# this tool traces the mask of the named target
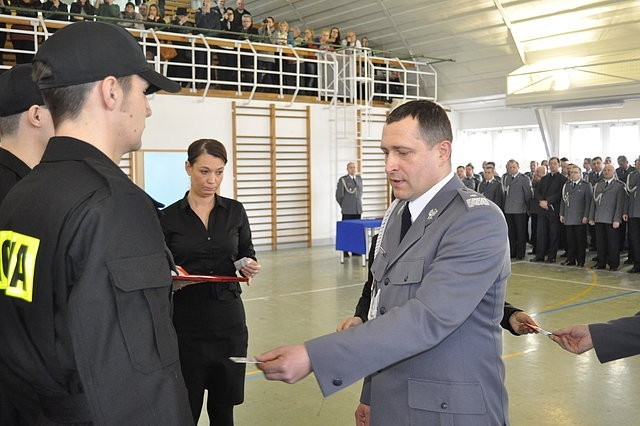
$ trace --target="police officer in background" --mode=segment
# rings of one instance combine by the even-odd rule
[[[37,424],[63,423],[188,425],[193,423],[179,363],[176,335],[170,320],[171,257],[167,253],[154,202],[116,166],[125,153],[139,149],[146,119],[151,113],[146,95],[161,89],[176,92],[180,87],[151,69],[135,39],[122,27],[96,22],[78,22],[62,29],[45,42],[34,58],[34,75],[55,125],[55,134],[45,150],[41,163],[11,191],[0,208],[0,242],[3,247],[0,286],[0,356],[8,368],[1,372],[0,382],[15,405],[21,407],[20,388],[36,391],[41,411]]]
[[[597,262],[591,269],[605,269],[607,264],[613,272],[619,268],[620,258],[619,232],[626,200],[626,194],[623,183],[616,179],[614,165],[606,164],[603,171],[603,179],[594,186],[593,195],[594,200],[590,206],[589,223],[595,226],[597,243]]]
[[[0,139],[2,143],[0,150],[0,204],[15,184],[27,175],[40,160],[49,138],[54,134],[52,119],[38,88],[31,78],[32,68],[31,64],[21,64],[0,75]],[[3,393],[5,382],[0,388],[0,425],[23,425],[33,424],[38,417],[39,410],[34,392],[27,388],[20,388],[22,403],[19,411]],[[0,371],[8,368],[0,358]]]
[[[591,186],[585,181],[581,179],[582,174],[580,168],[573,164],[569,164],[568,168],[569,178],[562,188],[562,201],[560,205],[560,221],[565,227],[567,234],[567,259],[561,264],[567,266],[575,266],[583,267],[585,262],[587,235],[587,226],[590,206],[593,199]]]

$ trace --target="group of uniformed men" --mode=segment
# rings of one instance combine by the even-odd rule
[[[511,259],[523,260],[526,253],[526,243],[530,241],[533,247],[530,253],[534,255],[530,262],[555,263],[559,248],[565,248],[563,265],[584,267],[587,247],[597,250],[592,269],[607,269],[614,271],[620,267],[620,252],[628,246],[628,257],[623,263],[634,265],[627,272],[640,274],[640,197],[637,192],[640,179],[640,155],[635,161],[635,167],[629,164],[626,156],[621,155],[617,159],[619,167],[615,168],[608,157],[604,162],[600,156],[584,159],[583,169],[564,158],[552,157],[540,165],[535,161],[530,161],[530,171],[520,174],[518,161],[510,160],[506,163],[507,172],[502,177],[496,174],[494,162],[483,162],[483,172],[475,174],[472,164],[457,167],[457,175],[466,186],[481,193],[498,205],[503,210],[508,225]],[[529,217],[531,221],[531,238],[528,231]]]

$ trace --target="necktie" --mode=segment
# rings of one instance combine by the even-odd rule
[[[409,208],[409,204],[408,201],[405,205],[402,215],[401,230],[400,236],[400,240],[401,242],[408,230],[411,226],[412,222],[411,221],[411,213]]]
[[[573,181],[572,187],[575,188],[576,187],[576,183],[574,182]]]
[[[607,180],[605,183],[605,188],[607,188],[609,184],[609,183]]]

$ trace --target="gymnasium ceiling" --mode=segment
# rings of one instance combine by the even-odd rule
[[[453,60],[433,63],[438,75],[438,97],[440,102],[464,105],[468,100],[484,102],[504,100],[507,89],[507,75],[522,72],[565,69],[592,64],[600,64],[586,71],[590,75],[613,75],[616,84],[638,86],[640,70],[640,0],[333,0],[329,1],[307,0],[247,0],[247,7],[258,21],[269,15],[301,27],[310,27],[317,31],[330,26],[340,27],[343,37],[347,30],[354,30],[359,37],[367,35],[374,49],[393,51],[395,56],[405,58],[413,56],[420,60],[439,58]],[[617,64],[612,70],[607,64]]]

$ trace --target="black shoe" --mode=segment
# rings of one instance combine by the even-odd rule
[[[602,270],[606,269],[606,266],[600,265],[595,265],[591,267],[591,269],[596,270]]]
[[[556,263],[556,259],[554,258],[549,258],[551,259],[547,259],[546,262],[547,263]]]
[[[616,271],[618,270],[618,266],[612,266],[608,269],[611,271]]]
[[[534,258],[533,258],[528,261],[532,262],[544,262],[544,259]]]
[[[630,269],[626,272],[631,273],[640,273],[640,267],[634,267]]]
[[[584,266],[584,262],[579,262],[575,265],[578,267],[583,268]]]
[[[566,260],[562,262],[561,261],[561,265],[566,266],[574,266],[576,262],[572,260]]]
[[[625,265],[628,265],[633,264],[633,260],[628,258],[628,260],[627,258],[624,262]]]

